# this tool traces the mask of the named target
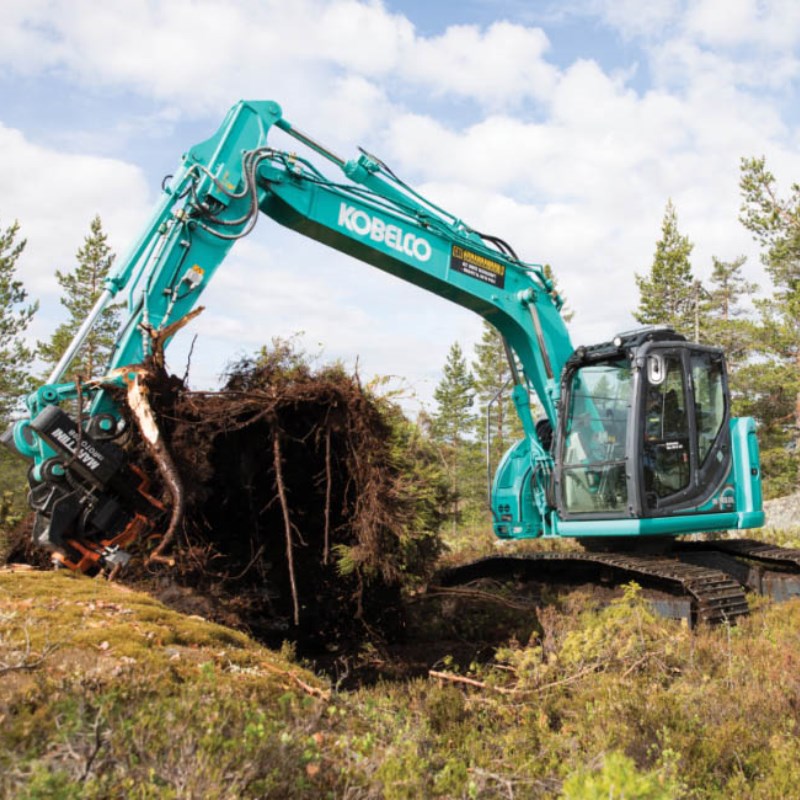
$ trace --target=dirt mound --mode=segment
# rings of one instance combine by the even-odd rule
[[[435,531],[418,529],[418,499],[409,491],[397,462],[397,432],[391,423],[391,411],[363,390],[358,380],[335,368],[313,372],[304,365],[266,358],[261,362],[243,361],[233,368],[222,392],[188,392],[175,379],[162,375],[150,383],[151,401],[185,492],[185,511],[169,554],[177,561],[174,567],[138,567],[125,580],[144,583],[173,606],[245,628],[268,644],[288,637],[301,643],[303,651],[332,650],[362,641],[365,635],[392,638],[403,624],[399,591],[409,576],[423,576],[439,552]],[[158,473],[142,448],[137,448],[133,461],[150,475]]]

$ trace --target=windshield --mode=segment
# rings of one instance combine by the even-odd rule
[[[562,457],[563,473],[562,499],[565,511],[569,513],[596,513],[625,511],[628,499],[625,464],[626,441],[631,398],[631,368],[627,360],[584,366],[574,373],[569,388],[569,415],[565,422]]]

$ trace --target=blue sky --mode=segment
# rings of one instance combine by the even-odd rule
[[[100,213],[113,245],[120,254],[138,233],[157,195],[161,177],[174,169],[182,152],[214,131],[228,107],[240,97],[277,99],[292,122],[347,156],[360,144],[381,156],[417,188],[469,223],[507,238],[526,260],[550,263],[576,314],[572,326],[574,344],[603,340],[633,324],[630,314],[637,301],[634,274],[648,269],[668,197],[677,207],[679,226],[694,241],[693,264],[698,277],[708,277],[712,255],[725,259],[748,254],[748,275],[764,284],[756,248],[737,221],[739,157],[764,154],[784,187],[800,176],[798,81],[800,77],[800,3],[763,0],[614,0],[421,2],[353,0],[107,0],[5,0],[0,40],[0,162],[5,186],[0,198],[0,226],[18,218],[28,242],[20,273],[42,305],[32,334],[46,338],[61,318],[54,270],[69,268],[94,213]],[[480,335],[480,321],[471,314],[262,220],[253,235],[237,247],[202,300],[208,309],[168,354],[180,374],[192,334],[198,334],[191,378],[196,387],[212,386],[227,363],[273,337],[303,331],[307,349],[358,366],[362,375],[402,375],[421,403],[429,403],[450,343],[458,339],[467,352]]]

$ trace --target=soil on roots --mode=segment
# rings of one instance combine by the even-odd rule
[[[150,397],[184,489],[186,509],[170,554],[176,561],[175,567],[146,566],[143,558],[124,580],[146,585],[162,599],[176,607],[243,628],[270,646],[291,639],[302,656],[356,651],[368,641],[374,644],[396,640],[405,625],[400,593],[406,580],[431,568],[440,546],[431,532],[414,532],[415,508],[392,456],[392,429],[377,401],[365,392],[357,380],[335,368],[318,372],[242,362],[233,369],[224,391],[193,393],[162,373],[150,381]],[[150,476],[158,472],[143,447],[134,447],[131,459]]]

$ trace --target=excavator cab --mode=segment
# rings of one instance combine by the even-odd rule
[[[678,534],[690,531],[744,527],[748,512],[760,511],[760,503],[749,503],[758,474],[755,438],[732,425],[724,355],[720,349],[691,343],[669,328],[651,327],[616,336],[613,341],[589,348],[580,347],[568,361],[562,374],[559,421],[555,446],[554,501],[562,535],[591,536],[609,529],[600,521],[613,520],[622,534]]]

